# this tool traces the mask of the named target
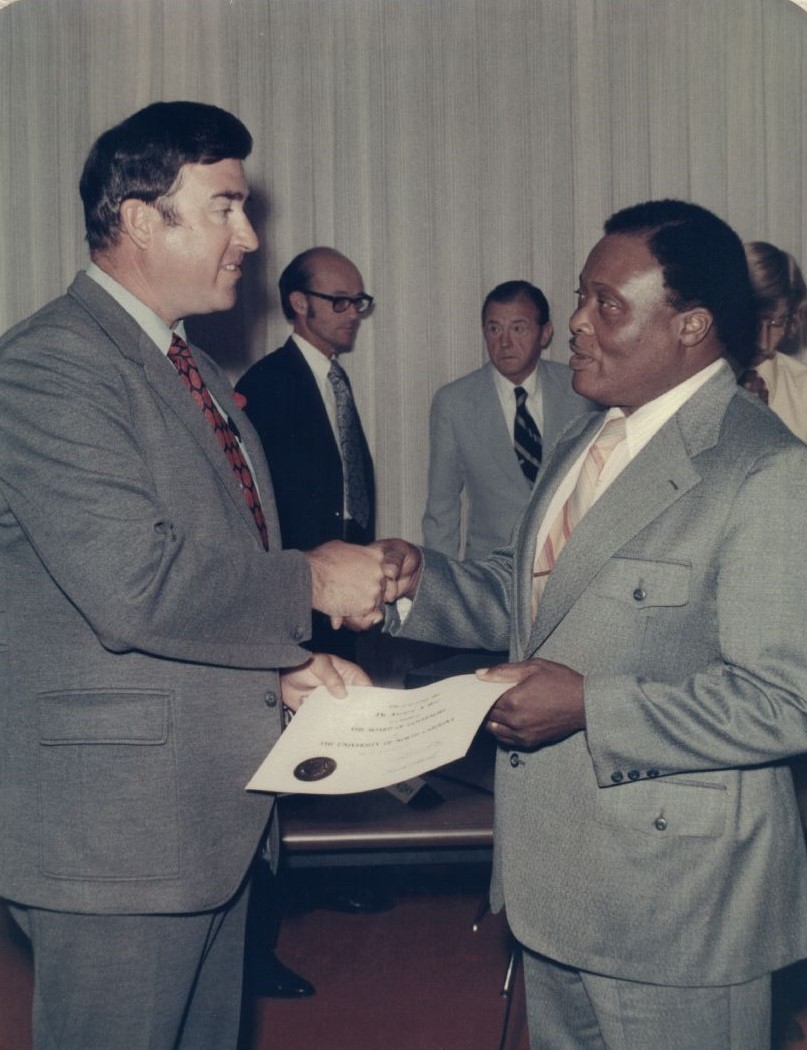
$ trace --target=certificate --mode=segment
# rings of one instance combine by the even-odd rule
[[[347,698],[337,699],[320,686],[308,696],[247,786],[247,790],[287,793],[343,794],[383,788],[422,774],[464,756],[488,710],[511,683],[484,682],[473,675],[461,675],[415,689],[407,690],[349,685]]]

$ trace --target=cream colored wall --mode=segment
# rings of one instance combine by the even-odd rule
[[[807,148],[803,94],[807,16],[787,0],[22,0],[0,10],[0,329],[60,292],[85,257],[76,180],[89,144],[106,127],[155,99],[189,98],[216,103],[237,112],[254,133],[255,149],[249,164],[264,249],[244,281],[241,305],[234,315],[204,325],[207,340],[235,376],[287,335],[274,292],[277,273],[294,253],[315,243],[333,244],[356,260],[379,304],[348,365],[374,452],[379,480],[381,531],[418,539],[426,490],[428,409],[435,388],[484,360],[477,315],[484,292],[501,280],[524,276],[543,286],[553,307],[557,334],[549,355],[565,360],[567,321],[578,271],[606,216],[619,206],[655,196],[687,196],[721,213],[745,239],[768,239],[806,260],[802,165]]]

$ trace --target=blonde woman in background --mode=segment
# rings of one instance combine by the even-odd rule
[[[757,352],[750,367],[740,378],[741,384],[764,400],[798,437],[807,442],[807,366],[795,356],[806,344],[807,287],[799,266],[790,254],[766,242],[756,241],[744,244],[752,286],[758,303]],[[804,963],[797,963],[774,975],[773,989],[775,1007],[771,1046],[775,1050],[807,1050],[807,973]],[[800,755],[790,761],[802,823],[807,838],[807,755]]]
[[[807,327],[807,286],[799,266],[790,254],[766,242],[757,241],[744,244],[752,284],[758,303],[757,354],[750,369],[741,376],[741,384],[765,401],[800,439],[807,442],[807,366],[795,356],[804,346]]]

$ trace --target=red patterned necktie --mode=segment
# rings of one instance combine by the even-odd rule
[[[174,334],[168,354],[169,359],[176,369],[181,380],[203,412],[228,460],[238,480],[248,506],[255,521],[264,549],[268,549],[268,533],[260,501],[251,472],[229,422],[225,419],[213,400],[188,346],[178,335]]]

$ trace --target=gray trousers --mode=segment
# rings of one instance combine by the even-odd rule
[[[10,904],[12,915],[32,942],[34,962],[33,1050],[236,1050],[240,1016],[245,916],[248,895],[243,886],[236,897],[221,910],[183,915],[91,915],[56,912]]]
[[[766,1050],[770,1045],[770,974],[739,985],[687,988],[652,985],[595,975],[561,965],[522,948],[531,1050]]]

